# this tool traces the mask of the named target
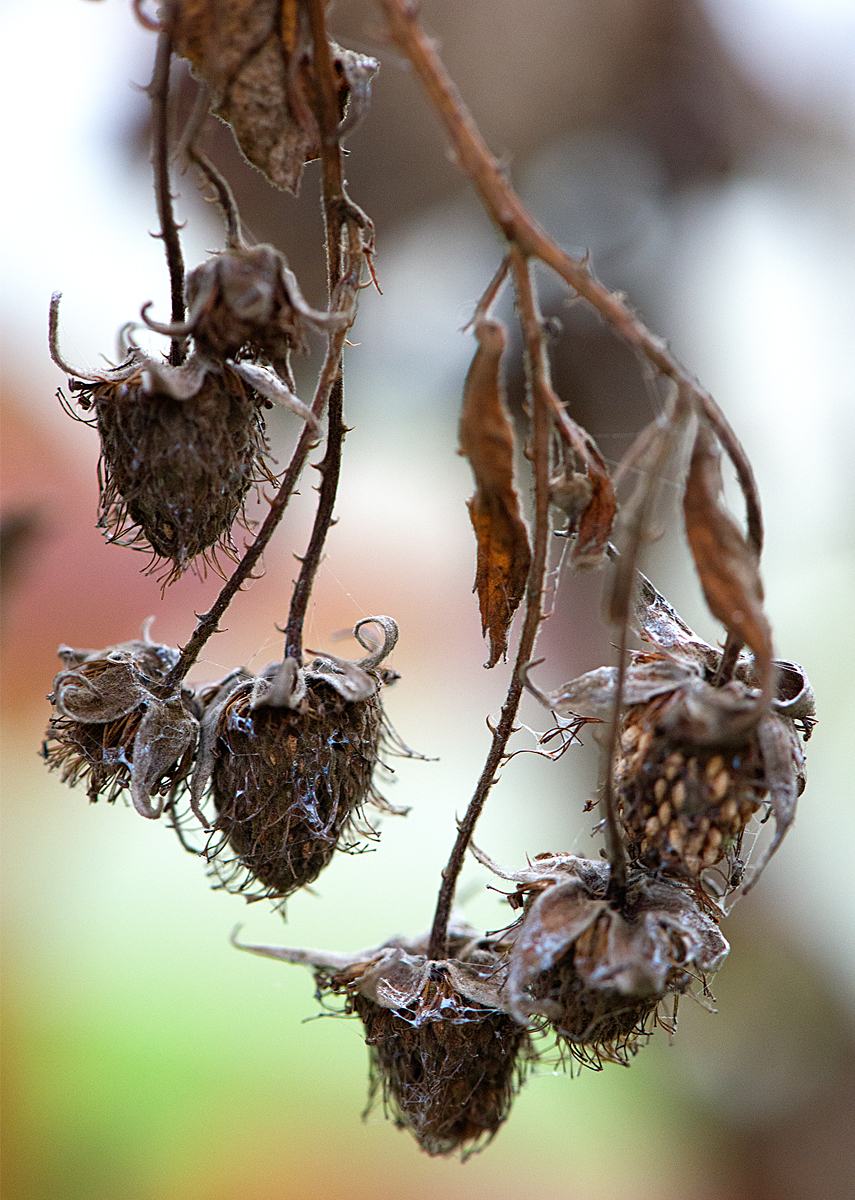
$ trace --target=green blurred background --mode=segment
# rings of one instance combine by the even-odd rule
[[[287,919],[207,887],[203,863],[183,852],[168,828],[65,789],[38,759],[59,642],[96,647],[131,638],[151,613],[156,639],[179,645],[216,591],[216,581],[185,577],[162,598],[140,555],[105,545],[96,530],[96,435],[62,415],[45,343],[49,292],[63,289],[62,344],[71,362],[93,367],[146,299],[164,316],[167,291],[148,178],[145,96],[155,39],[135,24],[126,3],[8,0],[1,13],[8,61],[3,320],[3,515],[19,532],[3,574],[3,1074],[4,1200],[288,1200],[292,1198],[511,1197],[807,1200],[852,1194],[855,1160],[853,805],[851,795],[853,541],[851,331],[853,133],[852,16],[848,6],[734,0],[425,2],[422,12],[494,149],[507,158],[525,198],[565,246],[592,249],[598,274],[623,289],[722,403],[754,460],[769,526],[764,575],[779,655],[803,662],[817,691],[820,721],[808,749],[809,782],[795,826],[760,886],[723,925],[733,953],[715,982],[716,1016],[686,1000],[673,1046],[662,1032],[631,1066],[571,1077],[544,1066],[527,1084],[494,1144],[469,1162],[429,1160],[375,1111],[363,1125],[367,1059],[357,1023],[318,1015],[309,973],[235,952],[227,938],[238,921],[246,939],[349,950],[428,927],[441,868],[489,744],[484,716],[499,712],[508,668],[486,672],[474,597],[468,465],[456,455],[457,409],[472,338],[459,332],[497,263],[497,242],[444,151],[434,120],[400,58],[383,44],[374,7],[359,0],[336,4],[332,22],[343,43],[381,57],[372,114],[349,141],[351,194],[376,218],[381,295],[366,293],[347,362],[348,435],[340,501],[306,630],[310,646],[351,654],[333,635],[372,613],[392,613],[402,626],[387,710],[403,739],[436,762],[396,760],[390,799],[413,807],[407,819],[384,818],[380,845],[368,855],[339,856],[310,892],[290,900]],[[596,755],[574,748],[555,764],[525,753],[509,764],[478,829],[477,843],[508,866],[548,848],[597,853],[581,806],[596,786]],[[613,463],[652,410],[644,378],[633,358],[544,278],[544,302],[565,324],[554,350],[556,387]],[[195,679],[275,659],[294,569],[312,518],[307,481],[258,580],[237,600]],[[320,303],[323,270],[313,168],[298,203],[277,194],[237,158],[224,128],[208,144],[231,178],[250,230],[284,249],[310,297]],[[566,580],[541,642],[546,687],[608,660],[610,633],[598,619],[600,578]],[[650,573],[696,628],[715,641],[678,535],[651,551]],[[179,181],[190,266],[223,244],[221,229],[188,180]],[[476,865],[467,866],[459,896],[467,918],[493,929],[508,915]],[[271,413],[271,444],[281,463],[298,433],[293,417]],[[528,704],[515,748],[530,750],[549,720]],[[519,368],[512,370],[511,401],[519,404]]]

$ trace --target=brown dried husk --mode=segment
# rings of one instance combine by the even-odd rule
[[[630,708],[624,717],[615,772],[615,790],[622,827],[631,859],[654,869],[665,867],[693,877],[726,859],[729,874],[736,865],[745,828],[767,794],[762,755],[754,732],[734,746],[699,745],[681,741],[662,729],[659,721],[671,698],[666,696]]]
[[[580,1064],[599,1070],[603,1062],[626,1064],[652,1032],[652,1020],[662,997],[625,995],[619,991],[591,987],[579,972],[582,965],[591,966],[598,958],[597,942],[608,936],[608,920],[597,922],[577,938],[571,949],[535,980],[530,989],[531,1000],[555,1012],[549,1024],[561,1048]]]
[[[259,413],[263,402],[227,364],[215,371],[208,371],[198,392],[184,401],[144,387],[142,370],[125,381],[77,385],[79,405],[85,409],[94,406],[101,443],[99,526],[105,530],[108,540],[139,549],[151,549],[157,557],[171,561],[170,581],[182,573],[193,559],[217,546],[232,551],[231,525],[241,515],[246,495],[253,483],[271,476],[262,459],[267,449]]]
[[[87,796],[92,803],[101,799],[113,804],[122,792],[131,790],[134,759],[134,744],[142,722],[150,706],[148,700],[142,699],[135,707],[110,720],[102,722],[77,720],[67,715],[53,715],[49,723],[41,753],[49,769],[59,771],[61,781],[73,787],[80,781],[87,781]],[[165,767],[154,783],[150,795],[166,795],[188,778],[192,765],[192,743],[188,743],[187,752]],[[140,643],[127,643],[136,648],[136,666],[154,680],[162,679],[172,662],[157,656],[162,647]],[[188,689],[181,688],[179,697],[173,697],[163,705],[164,713],[170,712],[172,721],[180,714],[185,721],[194,726],[199,713],[193,695]],[[116,664],[105,657],[97,657],[77,665],[75,673],[93,682],[96,688],[98,679],[116,670]],[[146,695],[141,685],[140,696]]]
[[[464,1157],[485,1147],[508,1116],[511,1104],[521,1084],[529,1039],[526,1030],[505,1013],[465,999],[452,988],[440,969],[417,1006],[396,1010],[386,1008],[357,992],[351,999],[352,1008],[362,1019],[371,1056],[371,1093],[369,1103],[381,1093],[385,1109],[399,1128],[408,1128],[426,1153],[433,1156],[463,1151]]]
[[[221,885],[231,892],[247,893],[249,899],[268,898],[283,899],[315,880],[351,832],[362,805],[372,794],[371,777],[377,761],[383,714],[376,694],[363,701],[346,702],[334,687],[314,678],[308,685],[305,710],[266,706],[251,709],[251,682],[237,689],[225,704],[218,725],[212,792],[218,815],[214,828],[222,837],[208,852]]]

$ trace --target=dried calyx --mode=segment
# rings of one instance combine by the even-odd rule
[[[151,329],[171,337],[185,337],[192,334],[197,351],[211,360],[257,358],[273,366],[283,387],[291,393],[293,407],[303,415],[301,402],[293,395],[295,386],[289,363],[290,351],[306,352],[306,324],[324,332],[348,327],[354,316],[349,312],[322,312],[309,306],[283,254],[270,245],[245,246],[239,241],[189,273],[186,282],[187,320],[177,324],[162,324],[147,317],[148,304],[143,307],[142,318]]]
[[[479,850],[475,856],[494,873],[518,885],[509,902],[524,911],[519,923],[505,935],[511,946],[503,1003],[519,1022],[540,1021],[547,1024],[561,1044],[579,1062],[599,1068],[603,1061],[626,1063],[652,1031],[659,1005],[666,997],[687,993],[696,979],[704,986],[725,959],[729,948],[711,915],[701,909],[697,897],[688,889],[668,880],[658,880],[641,871],[632,872],[621,905],[608,901],[609,865],[564,854],[542,854],[519,872],[500,869]]]
[[[387,616],[361,620],[353,633],[369,653],[354,663],[325,654],[300,667],[293,657],[272,665],[255,677],[238,670],[220,684],[201,690],[198,697],[204,713],[191,794],[194,810],[198,812],[208,791],[217,813],[207,854],[221,886],[254,899],[268,897],[280,900],[315,880],[336,852],[364,832],[354,825],[366,800],[393,812],[374,789],[373,778],[385,723],[378,691],[382,683],[396,677],[379,666],[397,642],[397,624]],[[381,647],[364,639],[364,626],[377,624],[385,635]]]
[[[692,632],[648,580],[639,575],[635,604],[635,628],[641,638],[656,647],[656,652],[632,652],[623,685],[619,748],[613,779],[622,834],[631,862],[696,880],[712,867],[723,873],[725,890],[742,877],[741,841],[750,817],[765,803],[775,818],[775,836],[753,877],[754,881],[783,838],[794,818],[797,799],[805,787],[804,757],[798,732],[806,739],[814,722],[813,693],[802,669],[795,663],[775,662],[777,689],[768,705],[756,677],[753,656],[743,652],[728,683],[717,682],[723,655]],[[545,694],[528,684],[542,702],[559,715],[609,720],[617,696],[618,668],[599,668]]]
[[[449,930],[449,958],[437,961],[426,958],[427,937],[413,941],[393,939],[381,946],[350,955],[272,947],[239,945],[241,949],[314,968],[319,993],[345,996],[345,1011],[360,1016],[371,1055],[369,1105],[381,1095],[385,1110],[399,1128],[407,1128],[429,1155],[471,1154],[488,1144],[508,1115],[532,1052],[528,1031],[507,1013],[501,995],[506,969],[506,955],[488,939],[461,925]]]
[[[98,651],[58,648],[66,668],[55,677],[51,699],[54,709],[42,751],[50,769],[60,770],[62,780],[72,786],[82,779],[88,780],[88,794],[91,801],[103,798],[111,803],[126,789],[136,810],[145,818],[159,818],[168,798],[189,775],[198,732],[198,711],[191,691],[179,685],[165,697],[160,685],[179,658],[178,650],[150,641],[147,625],[142,638]]]

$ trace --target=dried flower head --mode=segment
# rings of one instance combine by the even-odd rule
[[[142,640],[132,641],[98,651],[58,648],[66,668],[55,677],[51,699],[54,709],[42,751],[50,770],[60,770],[62,780],[73,786],[81,779],[87,779],[89,799],[113,802],[122,791],[128,788],[134,808],[144,817],[155,819],[162,814],[167,795],[189,775],[199,726],[192,692],[180,686],[164,696],[157,688],[178,660],[178,650],[150,641],[147,624]]]
[[[142,315],[149,327],[171,337],[185,337],[192,333],[197,349],[214,360],[250,355],[270,362],[293,393],[294,385],[288,362],[290,351],[306,352],[305,325],[310,325],[322,331],[345,328],[352,319],[351,314],[318,311],[308,305],[294,275],[281,252],[271,246],[262,244],[251,247],[237,245],[214,257],[188,274],[185,288],[188,313],[186,321],[176,324],[160,324],[146,315],[149,305],[143,306]]]
[[[382,1095],[385,1110],[399,1128],[407,1128],[428,1155],[450,1155],[460,1150],[464,1158],[486,1146],[507,1117],[514,1097],[520,1087],[531,1051],[528,1032],[504,1010],[501,993],[506,971],[506,955],[472,930],[460,926],[450,929],[449,958],[437,962],[426,957],[427,937],[414,941],[395,939],[377,948],[350,955],[262,946],[240,946],[255,953],[314,967],[319,992],[345,995],[345,1011],[361,1017],[371,1057],[369,1110],[376,1095]]]
[[[205,711],[191,794],[197,809],[208,787],[216,809],[215,836],[207,854],[222,885],[232,892],[247,892],[251,900],[263,897],[282,899],[315,880],[339,847],[344,846],[367,799],[388,808],[372,787],[372,777],[377,761],[384,719],[378,692],[383,676],[377,667],[397,641],[397,624],[386,616],[361,620],[353,631],[364,647],[361,629],[372,622],[382,627],[385,643],[354,664],[327,654],[300,668],[292,657],[272,665],[255,678],[239,671],[203,696]]]
[[[658,653],[634,652],[630,657],[623,688],[624,712],[621,719],[619,751],[614,767],[615,793],[625,842],[632,862],[694,878],[723,861],[727,879],[741,877],[740,841],[751,816],[765,803],[775,817],[776,831],[770,847],[754,875],[755,880],[793,821],[797,799],[805,787],[804,757],[797,731],[807,737],[814,722],[813,694],[802,669],[797,664],[777,662],[777,693],[767,708],[755,680],[752,655],[742,654],[728,683],[717,683],[722,655],[692,632],[650,582],[641,575],[636,604],[636,622],[640,636],[657,647]],[[535,693],[555,712],[606,721],[610,717],[617,693],[617,668],[600,668],[566,684],[553,694]]]
[[[176,0],[163,15],[177,53],[191,62],[194,74],[208,84],[213,112],[230,125],[244,156],[276,186],[297,193],[305,164],[320,156],[320,135],[313,109],[316,80],[311,39],[304,7],[291,0],[219,0]],[[337,81],[337,99],[341,121],[336,134],[341,137],[355,126],[369,105],[371,81],[379,66],[376,59],[344,49],[330,40],[329,51]]]
[[[513,939],[505,995],[509,1011],[522,1022],[539,1017],[548,1021],[558,1039],[578,1061],[598,1068],[603,1060],[626,1063],[644,1037],[650,1034],[658,1005],[666,996],[684,994],[698,977],[704,982],[718,969],[730,949],[713,919],[699,907],[698,900],[688,889],[667,880],[656,880],[639,871],[633,872],[619,908],[607,898],[610,869],[606,863],[559,854],[541,855],[528,867],[516,872],[504,871],[479,852],[476,857],[497,874],[518,884],[516,893],[509,898],[512,905],[523,908],[523,918],[511,935]]]
[[[231,525],[241,515],[245,498],[253,482],[272,478],[264,460],[266,448],[260,411],[272,401],[281,402],[315,426],[313,414],[271,370],[250,362],[213,361],[196,352],[180,368],[152,359],[133,344],[120,343],[126,360],[119,367],[94,374],[79,373],[64,362],[57,343],[59,293],[51,303],[50,341],[53,360],[72,377],[68,384],[83,412],[91,411],[102,442],[100,522],[110,541],[151,550],[160,558],[171,561],[170,581],[183,572],[193,559],[217,547],[231,548]]]

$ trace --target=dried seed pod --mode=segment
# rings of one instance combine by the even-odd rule
[[[754,874],[753,884],[793,821],[797,799],[805,787],[804,758],[797,731],[806,739],[814,722],[813,694],[802,669],[793,663],[775,662],[777,690],[768,706],[755,678],[753,656],[741,655],[732,679],[720,686],[716,680],[722,655],[691,631],[647,579],[640,575],[635,614],[639,634],[661,652],[635,652],[629,658],[622,695],[625,704],[613,779],[620,821],[631,861],[698,880],[709,868],[725,863],[727,881],[741,877],[740,841],[751,816],[765,803],[775,817],[776,829],[770,848]],[[607,721],[617,696],[617,668],[599,668],[546,695],[531,688],[554,712]]]
[[[58,652],[66,667],[56,676],[51,699],[55,709],[41,751],[50,769],[60,771],[62,780],[72,786],[82,779],[88,779],[88,798],[113,801],[127,788],[139,814],[154,819],[162,814],[167,795],[189,776],[198,730],[198,713],[191,691],[180,686],[165,696],[156,690],[180,655],[178,650],[149,641],[146,628],[144,638],[97,651],[75,650],[62,645]]]
[[[218,814],[212,828],[218,835],[207,850],[217,878],[227,890],[280,900],[315,880],[337,850],[352,835],[363,804],[370,800],[388,809],[371,785],[384,725],[379,693],[381,675],[376,668],[397,640],[397,626],[389,617],[362,620],[354,632],[359,639],[364,624],[379,623],[385,634],[384,646],[354,664],[326,655],[299,669],[294,658],[273,665],[256,677],[237,672],[207,699],[192,794],[197,809],[208,785]]]
[[[323,312],[311,308],[305,300],[297,280],[280,251],[264,244],[251,247],[237,245],[215,256],[188,274],[185,289],[188,318],[181,324],[160,324],[146,315],[149,305],[143,306],[142,317],[151,328],[170,337],[184,337],[192,334],[198,350],[216,360],[249,355],[270,362],[293,393],[294,385],[289,365],[289,351],[303,352],[307,350],[305,328],[307,324],[323,331],[347,327],[353,317],[348,313]]]
[[[627,1062],[651,1031],[658,1004],[667,996],[684,994],[698,976],[705,982],[719,967],[730,949],[711,916],[702,911],[692,891],[666,880],[654,880],[642,872],[633,872],[620,908],[608,901],[609,865],[568,855],[541,855],[520,872],[503,871],[478,851],[477,858],[501,877],[517,882],[517,892],[509,898],[512,905],[522,907],[525,912],[515,932],[505,992],[508,1008],[518,1020],[546,1019],[560,1042],[578,1062],[598,1068],[603,1061]]]
[[[319,993],[344,994],[346,1009],[362,1019],[371,1056],[369,1108],[379,1094],[397,1127],[408,1129],[428,1155],[451,1155],[459,1150],[464,1158],[486,1146],[507,1117],[514,1097],[521,1084],[531,1049],[528,1031],[505,1012],[500,996],[506,969],[506,956],[489,941],[470,930],[459,927],[450,930],[450,958],[437,962],[426,958],[427,937],[413,942],[398,940],[351,956],[272,947],[240,946],[257,953],[314,967]]]
[[[156,557],[172,562],[167,578],[171,583],[195,558],[219,547],[231,550],[231,525],[242,514],[245,497],[253,483],[274,479],[265,463],[266,446],[260,412],[274,400],[285,404],[315,426],[315,417],[271,370],[251,362],[213,362],[196,352],[179,368],[151,358],[133,345],[123,347],[128,356],[122,366],[93,375],[67,366],[57,344],[59,293],[52,298],[50,317],[50,348],[55,363],[70,375],[69,386],[83,412],[92,412],[101,440],[99,523],[110,541],[152,551]]]

